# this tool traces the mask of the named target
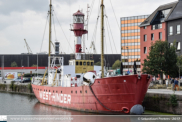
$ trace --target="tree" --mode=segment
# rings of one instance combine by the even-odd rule
[[[122,61],[116,60],[114,64],[112,65],[112,69],[115,69],[120,68],[121,62]]]
[[[178,69],[176,64],[177,62],[177,58],[175,44],[172,45],[174,46],[169,46],[168,42],[167,41],[163,41],[159,40],[154,43],[152,43],[150,49],[149,47],[150,52],[146,59],[144,61],[142,72],[153,75],[157,76],[158,74],[162,74],[169,75],[173,77],[177,76],[176,75],[176,69]]]
[[[97,66],[101,66],[101,62],[100,61],[94,64]]]
[[[17,63],[15,61],[11,63],[11,67],[17,67]]]

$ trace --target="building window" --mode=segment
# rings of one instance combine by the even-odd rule
[[[161,41],[162,37],[162,32],[159,32],[159,38]]]
[[[177,42],[176,47],[177,45],[177,47],[178,52],[181,48],[180,47],[180,42]]]
[[[147,41],[147,35],[144,35],[144,41]]]
[[[162,27],[162,24],[155,24],[157,25],[152,25],[152,30],[159,29],[163,28]]]
[[[147,54],[147,47],[144,47],[144,54]]]
[[[169,47],[172,47],[173,45],[173,43],[169,43]]]
[[[169,29],[169,35],[173,35],[173,26],[170,26]]]
[[[151,40],[154,40],[154,34],[152,32],[151,36]]]
[[[177,25],[177,34],[180,34],[180,25]]]
[[[171,9],[168,9],[160,11],[159,16],[160,14],[160,20],[162,21],[166,18],[169,13]]]
[[[76,65],[78,65],[78,61],[76,61]]]
[[[155,30],[155,25],[152,25],[152,30]]]
[[[147,26],[144,26],[144,29],[147,29]]]
[[[162,28],[162,24],[158,24],[158,28],[161,29]]]

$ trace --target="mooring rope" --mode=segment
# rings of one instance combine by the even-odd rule
[[[89,87],[92,93],[96,99],[105,109],[115,112],[121,112],[125,110],[118,111],[115,111],[110,109],[101,103],[100,101],[96,96],[91,87],[91,85],[89,85]]]

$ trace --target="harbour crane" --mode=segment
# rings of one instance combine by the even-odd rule
[[[27,42],[26,43],[26,39],[24,39],[25,43],[27,48],[28,54],[32,54],[32,52]]]

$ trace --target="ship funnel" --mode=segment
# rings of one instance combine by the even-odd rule
[[[55,42],[55,55],[59,55],[59,51],[60,43],[59,42]]]

